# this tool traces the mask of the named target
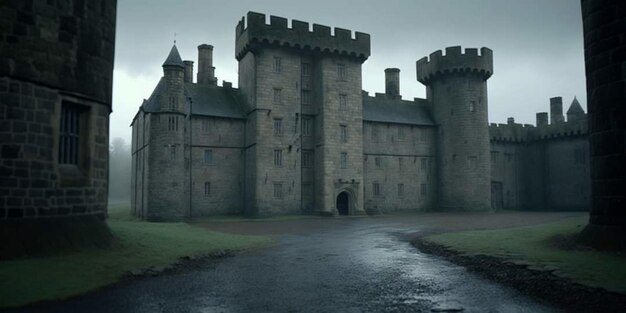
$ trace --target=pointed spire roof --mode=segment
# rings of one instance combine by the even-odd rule
[[[184,68],[184,64],[177,49],[176,45],[173,45],[173,46],[167,58],[163,64],[162,67],[169,66],[175,66],[179,67]]]
[[[583,114],[585,113],[577,99],[575,97],[570,106],[567,112],[567,114]]]

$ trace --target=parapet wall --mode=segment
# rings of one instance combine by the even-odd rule
[[[446,53],[445,57],[440,49],[432,53],[428,57],[424,57],[416,62],[417,80],[423,84],[428,85],[430,80],[438,75],[459,72],[471,72],[483,74],[485,80],[493,74],[493,53],[491,49],[484,47],[480,49],[481,55],[478,54],[478,49],[474,48],[465,48],[465,54],[460,46],[445,48]]]
[[[564,122],[556,124],[544,125],[539,127],[529,124],[509,123],[511,124],[502,124],[490,123],[489,130],[490,141],[495,142],[525,142],[541,140],[557,139],[575,136],[587,135],[588,131],[587,118],[580,120]]]
[[[242,17],[236,28],[236,46],[235,57],[240,61],[246,53],[254,48],[255,44],[265,43],[300,49],[336,54],[358,58],[363,62],[370,56],[370,35],[359,32],[354,32],[354,40],[350,30],[338,28],[334,28],[334,35],[331,35],[331,27],[313,24],[311,32],[308,23],[292,19],[292,27],[288,28],[288,20],[282,17],[270,16],[270,24],[265,24],[265,15],[253,12],[248,12],[247,17]],[[247,27],[245,24],[247,18]]]

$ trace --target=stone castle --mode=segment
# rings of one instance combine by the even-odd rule
[[[267,25],[265,15],[250,12],[237,24],[235,56],[239,63],[238,89],[227,82],[218,87],[212,60],[213,46],[203,44],[198,47],[197,79],[193,80],[194,62],[182,60],[176,47],[172,48],[163,65],[164,74],[150,97],[142,103],[132,123],[132,212],[148,220],[178,220],[190,217],[224,214],[265,215],[295,213],[341,214],[346,215],[404,210],[490,210],[494,209],[559,210],[587,210],[589,205],[589,169],[586,115],[575,98],[564,118],[562,97],[550,98],[550,123],[547,113],[537,113],[537,126],[516,124],[512,118],[505,124],[488,124],[487,80],[493,73],[492,51],[487,48],[463,50],[459,47],[448,47],[416,62],[417,80],[427,87],[426,99],[403,100],[399,92],[399,68],[385,69],[385,93],[372,96],[362,90],[362,64],[370,57],[370,38],[368,34],[330,27],[293,20],[289,28],[287,19],[271,16]]]

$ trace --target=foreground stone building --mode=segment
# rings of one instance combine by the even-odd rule
[[[0,127],[0,239],[3,243],[0,249],[0,257],[37,251],[65,243],[74,245],[89,237],[86,230],[99,228],[107,232],[104,223],[107,205],[109,115],[111,111],[111,99],[115,33],[116,1],[37,1],[3,1],[0,7]],[[81,229],[75,239],[70,234],[72,229]]]
[[[427,87],[427,99],[403,100],[399,92],[399,69],[391,68],[385,71],[385,93],[372,96],[362,90],[361,65],[370,57],[370,36],[335,27],[333,36],[329,27],[294,20],[290,29],[286,19],[272,16],[268,25],[264,15],[250,12],[236,27],[236,58],[239,62],[239,89],[226,82],[218,87],[212,62],[213,46],[199,45],[197,81],[193,81],[193,61],[182,61],[176,46],[172,48],[163,65],[164,74],[150,97],[143,102],[132,123],[133,135],[132,211],[138,216],[152,220],[174,220],[197,216],[219,214],[273,214],[296,213],[355,214],[397,210],[485,210],[505,208],[548,209],[587,209],[588,177],[570,175],[583,187],[574,190],[564,185],[573,182],[566,173],[575,164],[583,174],[588,168],[588,160],[569,159],[579,152],[586,153],[586,127],[580,126],[586,118],[580,107],[572,106],[574,117],[565,122],[559,98],[554,98],[553,122],[532,126],[515,124],[512,120],[506,125],[488,125],[487,80],[493,73],[492,51],[487,48],[462,50],[460,46],[438,51],[416,62],[417,79]],[[559,196],[582,195],[568,202],[561,202]],[[565,163],[553,161],[561,154],[565,156]],[[528,170],[543,173],[531,177]]]

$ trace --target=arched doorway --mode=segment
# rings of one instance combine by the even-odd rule
[[[337,197],[336,202],[336,207],[340,215],[349,215],[349,196],[348,192],[344,192],[346,191],[340,193]]]

